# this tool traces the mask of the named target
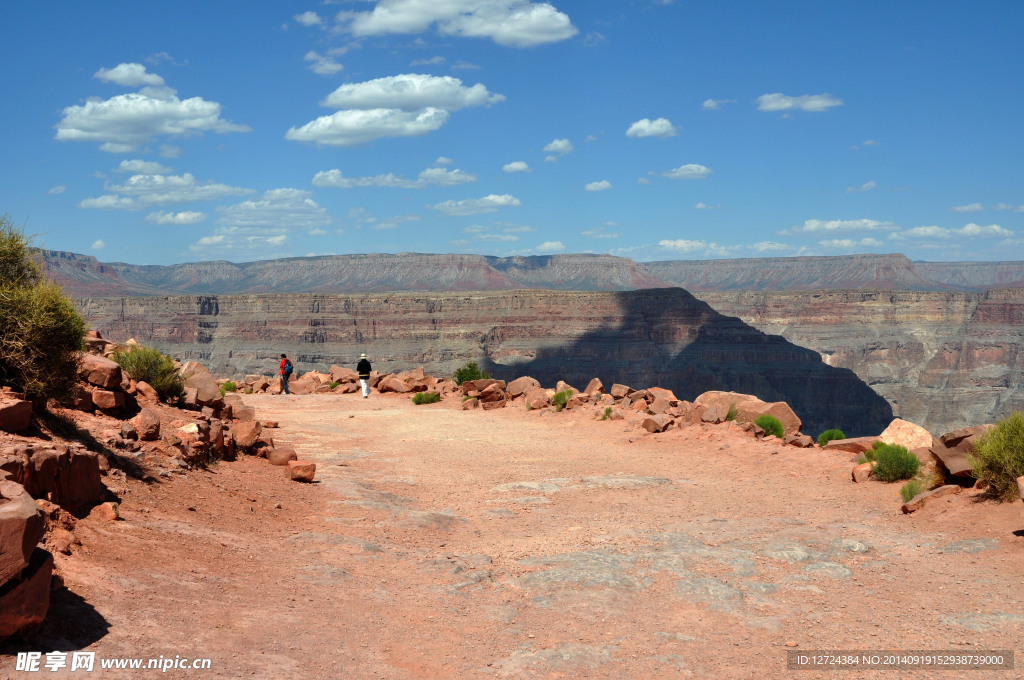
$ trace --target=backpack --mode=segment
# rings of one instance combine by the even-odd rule
[[[293,372],[293,365],[290,359],[286,359],[284,366],[284,375],[291,375]]]

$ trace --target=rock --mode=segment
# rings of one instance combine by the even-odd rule
[[[479,379],[477,380],[467,381],[463,382],[460,388],[463,395],[474,396],[490,385],[497,383],[502,390],[506,387],[505,381],[493,379]]]
[[[645,418],[642,423],[642,427],[651,433],[657,433],[665,431],[673,421],[671,417],[664,414],[657,414]]]
[[[123,392],[118,392],[102,389],[96,389],[92,391],[92,400],[96,408],[106,411],[111,411],[118,410],[124,407],[125,403],[125,396]]]
[[[196,403],[201,406],[211,406],[215,404],[223,405],[223,400],[218,382],[203,364],[193,361],[189,361],[184,364],[181,370],[181,374],[184,378],[185,388],[194,388],[196,392]]]
[[[943,496],[960,493],[963,488],[958,485],[944,485],[932,490],[919,494],[902,506],[902,512],[906,514],[912,513],[923,507],[924,504],[930,501]]]
[[[331,382],[346,383],[357,383],[358,379],[358,375],[356,371],[352,369],[335,365],[332,365],[329,371]]]
[[[694,406],[717,406],[724,409],[726,414],[730,408],[735,409],[737,419],[751,421],[762,415],[770,415],[778,419],[783,426],[784,434],[789,434],[799,432],[803,424],[786,402],[765,402],[752,395],[732,392],[710,391],[702,394],[694,401]]]
[[[862,483],[868,480],[871,475],[873,467],[873,463],[868,462],[854,466],[851,473],[852,481],[856,483]]]
[[[110,359],[92,354],[84,353],[80,355],[80,362],[78,374],[90,384],[108,390],[119,390],[122,380],[122,371],[120,365]]]
[[[677,406],[681,402],[671,390],[659,387],[652,387],[647,389],[647,392],[656,399],[661,398],[667,401],[670,406]]]
[[[304,376],[302,379],[289,380],[289,388],[290,394],[297,395],[305,395],[315,393],[316,389],[319,385],[319,382],[313,379],[308,379]]]
[[[89,519],[110,522],[120,520],[119,509],[119,503],[109,501],[98,504],[92,509],[88,515]]]
[[[1024,501],[1024,476],[1016,478],[1018,487],[1019,495],[1022,501]]]
[[[540,387],[530,387],[523,395],[524,400],[528,408],[532,409],[543,409],[550,405],[550,400],[551,396],[548,391]]]
[[[540,382],[531,377],[527,376],[523,376],[508,383],[506,389],[508,395],[513,398],[518,397],[524,394],[531,388],[540,388]]]
[[[277,421],[265,420],[261,421],[262,427],[266,429],[275,429],[279,428],[279,422]]]
[[[789,434],[784,437],[784,441],[788,445],[804,448],[812,448],[815,444],[814,440],[808,435],[800,434]]]
[[[725,422],[728,412],[728,407],[724,407],[717,405],[711,405],[705,410],[701,416],[701,421],[706,423],[715,424]]]
[[[595,394],[603,394],[605,391],[602,382],[597,378],[592,378],[582,393],[589,396]]]
[[[560,379],[556,384],[555,388],[555,392],[571,391],[573,395],[579,392],[576,389],[564,381]]]
[[[668,400],[661,397],[656,397],[652,403],[647,408],[647,412],[650,414],[666,413],[670,407],[670,403]]]
[[[260,422],[254,420],[252,421],[236,421],[231,428],[235,443],[238,449],[248,449],[256,443],[262,431],[262,426]]]
[[[12,398],[3,393],[0,393],[0,429],[9,432],[16,432],[26,428],[31,424],[32,406],[31,401]]]
[[[879,439],[888,444],[899,445],[911,450],[922,447],[929,447],[933,445],[934,439],[929,431],[918,425],[898,418],[893,420],[887,428],[879,435]]]
[[[26,567],[19,578],[6,584],[0,591],[0,640],[16,634],[26,627],[40,623],[45,619],[48,608],[53,570],[53,558],[49,552],[41,548],[36,548],[32,552]]]
[[[143,408],[130,422],[134,427],[140,441],[154,441],[159,439],[161,423],[160,418],[158,413],[152,409],[147,408]]]
[[[159,393],[150,384],[144,381],[140,381],[136,383],[136,396],[144,401],[155,402],[159,402]]]
[[[78,450],[73,449],[68,452],[67,462],[59,467],[54,482],[54,487],[50,494],[50,500],[73,513],[94,505],[102,499],[106,491],[101,478],[97,453],[82,449]]]
[[[609,392],[612,396],[618,399],[628,396],[629,393],[633,391],[630,387],[617,383],[613,384]]]
[[[855,454],[859,454],[871,449],[874,443],[880,439],[877,437],[861,437],[857,438],[850,438],[838,440],[830,440],[823,449],[830,451],[842,451]]]
[[[294,460],[287,462],[287,467],[289,478],[294,481],[309,483],[313,481],[315,476],[316,466],[314,462]]]
[[[480,406],[480,402],[476,397],[465,399],[462,403],[462,409],[467,410],[478,409]]]
[[[402,381],[397,378],[398,377],[388,377],[380,381],[377,386],[378,391],[382,393],[392,392],[402,394],[410,392],[410,388]]]
[[[286,466],[291,461],[299,460],[296,451],[290,447],[282,446],[268,451],[267,459],[271,465],[280,466]]]
[[[969,477],[975,476],[967,455],[973,452],[975,442],[979,436],[991,429],[994,425],[989,424],[959,429],[942,435],[936,443],[932,446],[931,451],[942,463],[951,475]]]
[[[231,414],[234,419],[241,421],[256,421],[256,412],[255,407],[242,404],[231,405],[232,410]]]
[[[2,480],[0,484],[0,586],[20,574],[27,565],[34,549],[41,539],[45,528],[45,515],[22,485],[8,480]]]
[[[186,408],[192,409],[196,409],[199,407],[198,398],[198,388],[186,386],[184,389],[184,403]]]

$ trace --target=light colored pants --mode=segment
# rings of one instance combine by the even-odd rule
[[[370,389],[369,384],[367,379],[360,379],[360,382],[362,390],[362,396],[365,398],[369,396]]]

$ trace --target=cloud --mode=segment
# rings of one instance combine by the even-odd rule
[[[139,174],[129,177],[122,185],[105,185],[106,191],[111,194],[119,194],[135,200],[140,208],[147,205],[213,200],[226,197],[250,194],[254,190],[231,186],[211,181],[199,182],[190,172],[179,175]]]
[[[50,188],[47,193],[51,195],[63,194],[66,190],[66,185],[57,185]]]
[[[702,165],[696,164],[686,164],[679,167],[662,173],[662,176],[673,179],[703,179],[713,172],[710,169]]]
[[[165,144],[160,145],[160,156],[164,158],[179,158],[183,150],[179,147]]]
[[[106,100],[93,98],[80,105],[66,107],[63,111],[63,118],[57,123],[55,139],[62,141],[100,142],[102,150],[117,153],[130,152],[160,135],[179,136],[205,132],[225,133],[251,131],[248,126],[231,123],[221,118],[221,104],[196,97],[180,100],[175,91],[163,85],[163,79],[154,74],[148,74],[140,64],[122,64],[112,69],[100,69],[95,77],[128,86],[147,85],[140,92],[118,95]]]
[[[168,174],[174,170],[165,166],[157,162],[138,160],[123,160],[114,171],[120,173],[147,174]]]
[[[446,166],[452,164],[454,161],[450,158],[440,156],[434,161],[434,165],[441,166]]]
[[[600,227],[595,229],[591,229],[580,232],[581,235],[588,238],[602,239],[613,238],[617,238],[621,235],[618,233],[610,232],[603,227]]]
[[[520,161],[516,161],[503,165],[502,170],[507,173],[527,173],[533,171],[526,162]]]
[[[248,200],[237,204],[218,208],[219,217],[216,223],[238,228],[271,227],[278,230],[299,228],[307,229],[328,224],[334,221],[325,209],[312,200],[310,191],[290,188],[282,188],[266,191],[261,198]]]
[[[430,168],[421,172],[416,180],[408,180],[390,173],[369,177],[345,178],[339,169],[317,172],[312,181],[314,186],[348,189],[360,187],[393,187],[411,189],[421,189],[431,186],[453,186],[477,181],[477,176],[457,169],[451,170],[440,168]]]
[[[453,111],[469,107],[483,106],[505,101],[505,95],[491,93],[481,82],[466,88],[460,79],[449,76],[436,76],[421,74],[400,74],[358,83],[343,84],[321,102],[322,106],[343,109],[398,109],[413,111],[432,107]]]
[[[105,248],[107,244],[100,238],[92,243],[91,248],[93,250],[101,250]]]
[[[651,184],[651,180],[645,177],[641,177],[637,179],[637,183],[642,185],[646,185]]]
[[[178,213],[164,212],[157,212],[148,214],[145,219],[146,222],[159,225],[190,225],[204,222],[207,216],[204,212],[187,211]]]
[[[294,15],[293,18],[296,22],[305,26],[310,27],[322,24],[322,18],[315,12],[311,11],[307,11],[301,14]]]
[[[608,190],[612,188],[612,184],[606,180],[600,180],[602,181],[597,181],[586,184],[585,189],[587,191],[593,192],[602,191]]]
[[[419,59],[413,60],[410,64],[410,66],[433,65],[439,65],[445,63],[446,61],[445,57],[439,56],[434,57],[425,59]]]
[[[725,99],[718,100],[709,98],[702,103],[702,109],[707,110],[716,110],[720,109],[723,104],[728,104],[737,102],[735,101],[737,100]]]
[[[142,208],[133,198],[108,195],[98,197],[84,199],[79,202],[79,207],[85,209],[116,210],[136,210]]]
[[[1001,202],[993,206],[993,209],[998,210],[1006,210],[1020,212],[1024,212],[1024,205],[1017,206]]]
[[[542,253],[550,253],[561,252],[565,250],[565,245],[560,241],[549,241],[542,243],[535,248],[536,251]]]
[[[844,249],[861,248],[865,247],[870,248],[877,248],[884,245],[882,242],[870,237],[866,237],[859,240],[847,239],[838,239],[819,241],[818,243],[821,247],[831,249]]]
[[[521,201],[510,194],[498,195],[492,194],[479,199],[470,199],[459,201],[450,200],[428,207],[453,216],[461,216],[495,212],[501,207],[513,207],[521,205]]]
[[[893,223],[866,219],[848,220],[832,220],[826,221],[814,219],[804,221],[802,226],[790,228],[779,232],[780,235],[792,235],[804,233],[832,233],[842,231],[864,231],[899,230],[898,226]]]
[[[529,47],[569,39],[578,33],[568,16],[547,3],[535,3],[524,0],[434,0],[430,3],[419,0],[380,0],[373,10],[364,12],[340,12],[337,17],[343,29],[358,37],[392,34],[415,34],[424,32],[433,27],[440,35],[486,38],[504,46]]]
[[[756,243],[751,247],[758,252],[772,252],[789,250],[791,247],[781,243],[768,241],[765,241]]]
[[[631,124],[626,133],[626,137],[637,138],[651,137],[666,138],[675,136],[678,134],[677,130],[669,120],[665,118],[658,118],[652,121],[646,117]]]
[[[698,241],[682,239],[664,240],[659,241],[658,245],[667,249],[684,253],[687,253],[702,249],[706,247],[706,242],[702,240]]]
[[[953,212],[979,212],[984,210],[984,206],[980,203],[971,203],[973,204],[959,206],[955,206],[949,209]]]
[[[851,186],[846,188],[846,193],[853,193],[870,191],[877,188],[877,183],[873,181],[869,181],[860,186]]]
[[[959,229],[950,229],[937,226],[925,226],[917,227],[892,234],[890,238],[897,240],[920,239],[945,240],[956,238],[970,238],[999,237],[1008,238],[1015,237],[1015,233],[996,224],[982,226],[970,223]]]
[[[544,147],[543,146],[543,151],[560,155],[565,155],[574,151],[574,147],[572,143],[569,139],[555,139]]]
[[[480,70],[481,67],[473,63],[462,60],[458,60],[452,64],[451,69],[454,70]]]
[[[410,222],[419,221],[421,218],[417,215],[407,215],[403,216],[398,216],[376,220],[370,225],[373,230],[386,230],[395,229],[406,223]]]
[[[314,51],[308,51],[304,57],[305,61],[311,62],[309,69],[317,74],[326,76],[333,75],[343,70],[344,66],[340,63],[330,54],[322,55]]]
[[[362,82],[342,85],[324,99],[320,105],[336,107],[342,109],[329,116],[323,116],[302,126],[290,128],[285,135],[286,139],[335,146],[353,146],[384,137],[400,137],[424,135],[439,128],[447,122],[451,111],[477,106],[485,106],[505,100],[503,95],[490,93],[484,85],[464,86],[461,80],[448,76],[441,77],[419,74],[404,74]]]
[[[811,95],[806,95],[794,97],[785,95],[781,93],[763,94],[757,98],[758,110],[769,112],[800,110],[808,112],[821,112],[826,111],[830,108],[843,105],[843,101],[829,94]]]
[[[702,202],[698,202],[694,207],[699,210],[709,210],[716,209],[722,206],[716,205],[709,205]]]

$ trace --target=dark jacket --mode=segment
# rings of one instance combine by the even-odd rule
[[[370,377],[370,373],[372,369],[371,364],[367,359],[363,358],[358,362],[357,367],[357,371],[360,379],[367,379]]]

